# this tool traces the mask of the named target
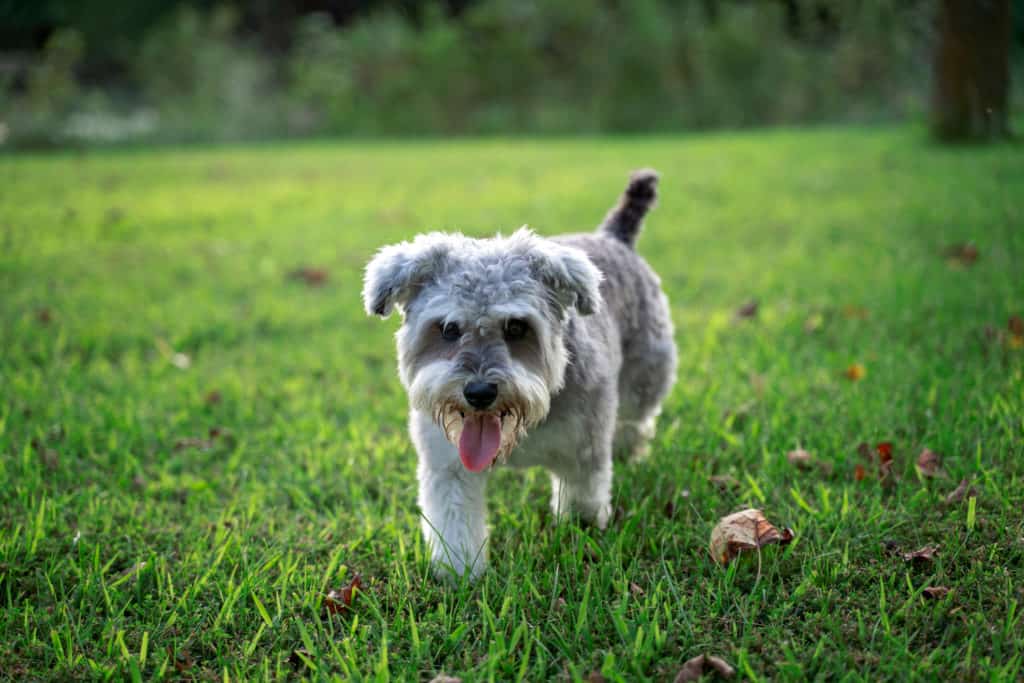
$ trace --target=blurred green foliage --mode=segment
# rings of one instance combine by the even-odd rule
[[[270,50],[240,10],[182,5],[157,17],[135,41],[116,41],[118,58],[126,68],[115,78],[81,83],[82,60],[97,52],[109,56],[114,48],[85,43],[98,40],[95,28],[58,30],[19,80],[7,77],[0,100],[0,115],[14,143],[51,143],[103,139],[221,140],[317,134],[366,136],[518,133],[637,132],[843,120],[892,119],[925,110],[934,8],[928,0],[864,0],[834,6],[826,21],[804,21],[797,31],[787,7],[803,7],[805,19],[822,3],[811,0],[780,2],[630,0],[477,0],[455,14],[449,4],[423,3],[415,13],[386,7],[339,26],[327,13],[298,14],[287,26],[288,39],[283,49]]]

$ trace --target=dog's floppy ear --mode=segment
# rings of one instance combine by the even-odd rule
[[[434,233],[421,236],[412,242],[403,242],[382,248],[367,265],[364,277],[363,299],[365,308],[368,314],[387,318],[396,306],[401,310],[446,262],[449,248],[444,235]]]
[[[600,284],[603,278],[600,271],[582,250],[537,237],[524,226],[513,235],[512,239],[529,239],[531,243],[531,251],[537,256],[533,260],[534,275],[548,286],[556,300],[564,307],[574,307],[582,315],[589,315],[599,310],[601,306]]]

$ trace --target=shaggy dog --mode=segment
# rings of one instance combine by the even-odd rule
[[[397,335],[399,377],[410,398],[409,430],[419,457],[418,474],[422,527],[437,575],[477,577],[485,568],[487,535],[485,485],[494,465],[544,466],[552,476],[552,510],[559,519],[573,512],[602,530],[609,520],[613,456],[636,457],[645,454],[662,402],[675,379],[676,353],[668,303],[657,276],[634,249],[643,219],[654,203],[658,176],[651,170],[635,171],[622,197],[595,232],[545,239],[523,227],[508,237],[474,239],[458,234],[430,233],[380,250],[366,268],[363,296],[367,313],[385,317],[398,308],[403,320]]]

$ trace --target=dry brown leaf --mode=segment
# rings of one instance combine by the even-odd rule
[[[891,485],[895,483],[896,477],[892,470],[894,462],[893,453],[894,448],[892,442],[881,442],[872,447],[863,441],[857,448],[859,455],[877,469],[879,480],[884,485]],[[855,466],[854,477],[857,482],[867,478],[868,472],[864,466],[859,464]]]
[[[939,455],[927,448],[924,448],[918,457],[917,462],[917,468],[922,477],[931,478],[938,476],[941,471],[941,459]]]
[[[212,439],[204,439],[196,437],[185,437],[175,441],[173,448],[176,451],[192,448],[204,451],[210,450],[213,445]]]
[[[302,267],[290,272],[288,276],[291,279],[303,282],[310,287],[319,287],[325,285],[329,277],[328,273],[324,268]]]
[[[801,469],[808,469],[811,467],[812,459],[811,454],[802,448],[799,448],[787,453],[787,459],[789,463]]]
[[[854,363],[847,368],[844,372],[845,377],[851,381],[857,382],[863,379],[866,375],[867,371],[865,365],[858,363]]]
[[[343,614],[350,608],[357,593],[361,590],[362,584],[362,580],[359,574],[354,574],[350,582],[345,586],[339,589],[334,589],[329,592],[324,601],[324,606],[328,614]]]
[[[907,562],[920,563],[927,563],[933,561],[939,549],[939,545],[926,545],[919,549],[911,552],[905,552],[901,553],[901,557]]]
[[[603,675],[599,670],[595,670],[590,673],[586,679],[587,683],[606,683],[606,679]]]
[[[1024,348],[1024,318],[1018,315],[1013,315],[1008,320],[1008,325],[1009,337],[1006,342],[1009,347],[1013,349],[1017,349]]]
[[[970,243],[961,243],[949,246],[944,252],[947,264],[953,267],[967,267],[973,265],[977,260],[980,254],[978,248],[974,245]]]
[[[759,306],[759,302],[755,299],[749,301],[738,308],[736,312],[736,317],[740,319],[748,319],[755,318],[757,315]]]
[[[953,590],[944,586],[930,586],[932,587],[927,587],[922,590],[922,594],[927,598],[936,600],[944,598]]]
[[[167,648],[168,657],[173,656],[175,669],[182,674],[188,673],[194,667],[194,662],[188,650],[183,650],[174,655],[172,649],[169,645]]]
[[[629,588],[630,592],[633,596],[638,597],[643,596],[646,592],[637,584],[630,581]]]
[[[458,677],[450,676],[443,673],[440,673],[429,682],[432,683],[462,683],[462,679]]]
[[[760,510],[746,509],[722,518],[711,532],[710,551],[716,562],[726,565],[742,551],[753,550],[775,543],[782,545],[788,544],[793,538],[793,533],[788,527],[780,531],[768,521]]]
[[[676,675],[673,683],[685,683],[699,680],[705,672],[714,672],[724,678],[731,678],[735,673],[735,669],[719,657],[702,654],[687,661]]]
[[[870,314],[868,310],[864,307],[855,305],[845,305],[842,310],[843,316],[848,319],[866,320]]]
[[[726,492],[733,489],[739,488],[739,483],[733,475],[726,474],[724,475],[714,475],[709,478],[709,481],[722,492]]]
[[[945,501],[946,504],[953,504],[961,502],[966,498],[977,497],[977,491],[971,484],[969,480],[965,478],[960,483],[955,490],[946,496]]]

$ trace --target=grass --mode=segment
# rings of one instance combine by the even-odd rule
[[[1019,147],[936,148],[910,128],[841,128],[671,138],[370,144],[317,143],[188,150],[130,150],[0,158],[0,676],[41,679],[314,678],[428,680],[441,671],[470,680],[584,679],[598,671],[609,681],[671,680],[684,661],[704,652],[721,656],[749,679],[1014,680],[1024,673],[1024,348],[1006,328],[1009,316],[1024,313],[1024,156]],[[492,567],[481,582],[449,590],[431,580],[418,530],[413,455],[404,427],[405,400],[394,370],[394,321],[367,319],[359,301],[362,267],[375,248],[431,227],[483,235],[528,223],[543,233],[590,229],[616,197],[630,168],[652,165],[663,173],[663,196],[639,244],[670,292],[681,364],[649,461],[617,468],[613,494],[621,513],[606,532],[551,523],[544,472],[499,472],[491,487]],[[749,505],[796,532],[796,541],[720,568],[708,556],[709,532],[720,517]],[[885,484],[857,445],[893,442],[895,484]],[[324,595],[359,573],[364,583],[349,611],[328,615]],[[981,257],[970,267],[947,262],[942,249],[963,241],[976,243]],[[914,464],[924,446],[941,454],[943,477],[921,477]],[[891,550],[940,545],[934,562],[907,563]],[[977,496],[952,505],[943,500],[962,478],[973,480]],[[827,467],[794,468],[785,455],[799,445]],[[328,279],[318,288],[288,274],[303,267],[324,269]],[[760,302],[756,317],[738,320],[734,311],[752,298]],[[922,593],[930,585],[953,589],[936,601]],[[859,362],[867,374],[853,382],[843,372]]]

